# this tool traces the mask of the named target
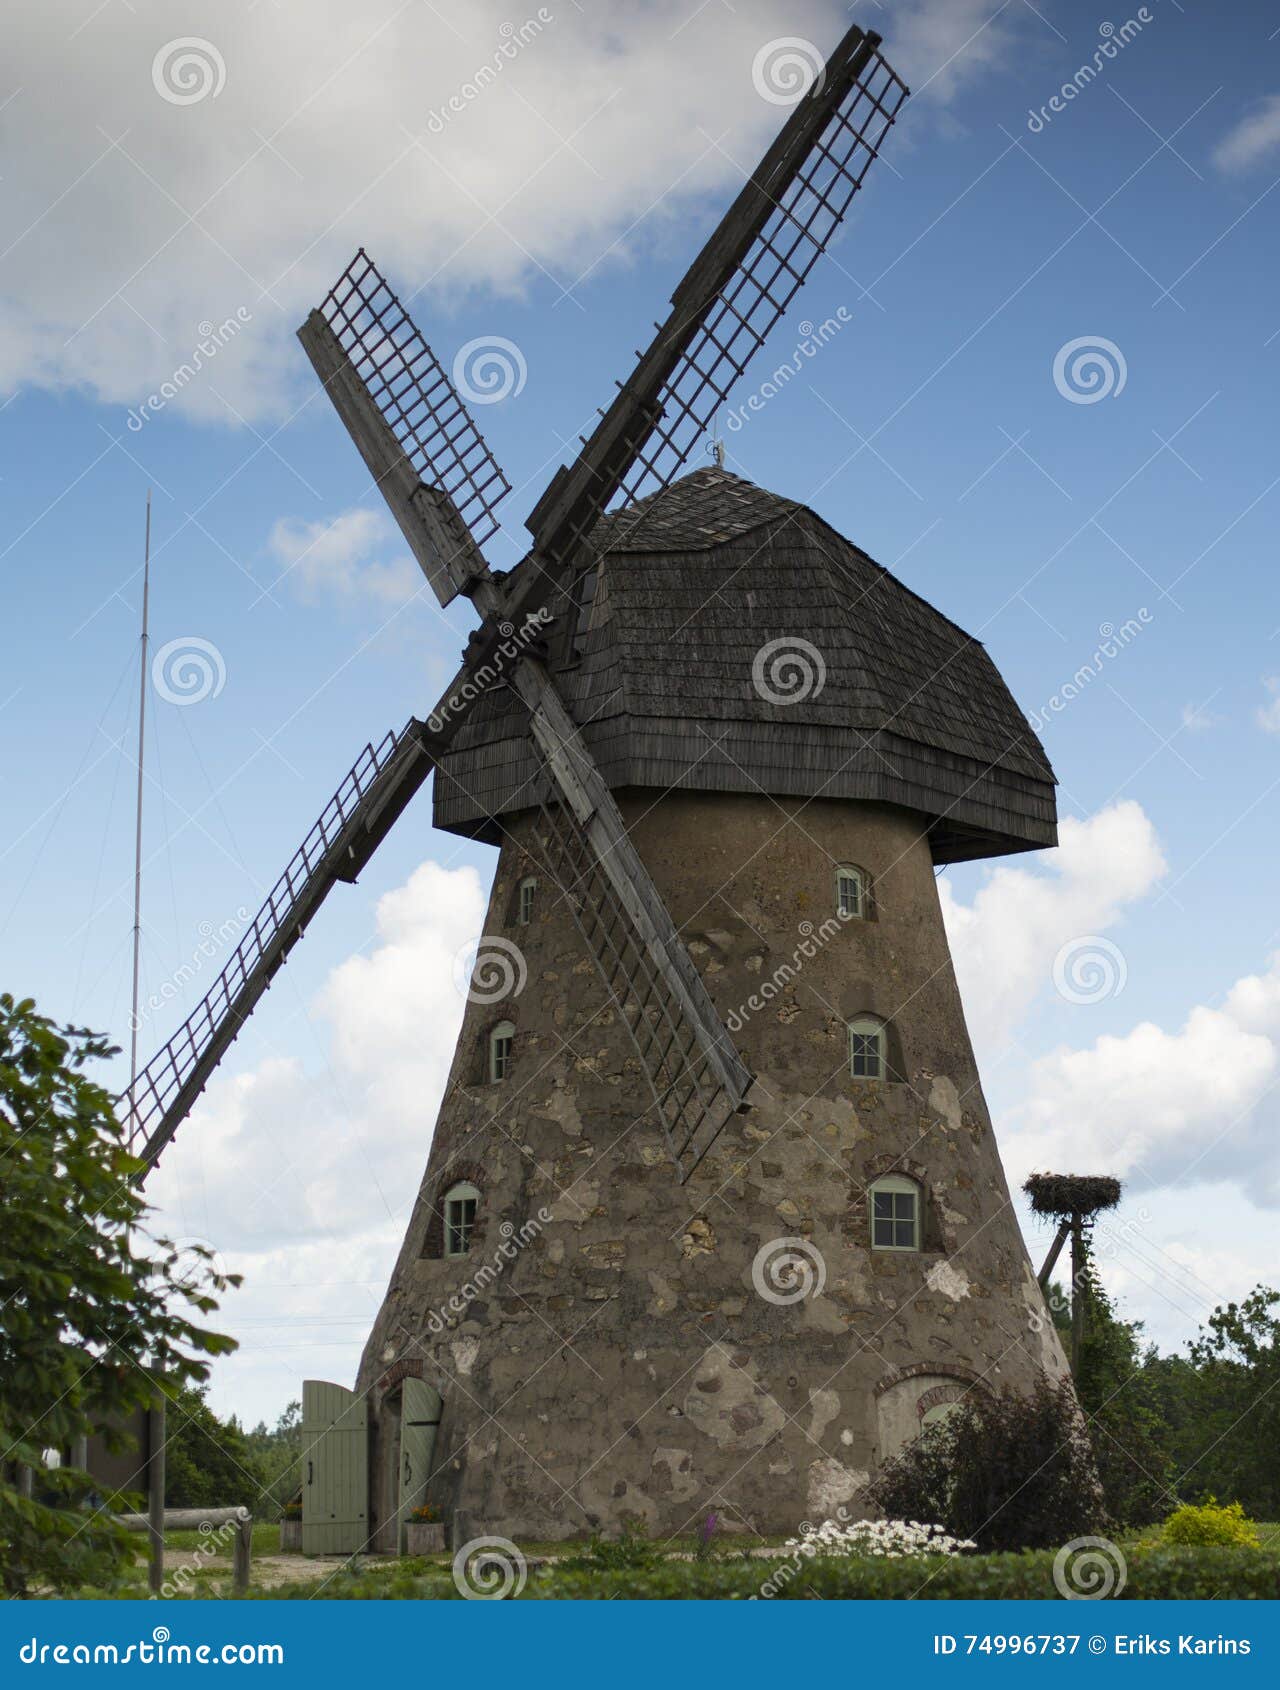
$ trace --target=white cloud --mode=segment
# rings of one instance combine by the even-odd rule
[[[1280,95],[1270,95],[1260,101],[1239,120],[1213,151],[1213,161],[1218,168],[1227,172],[1242,172],[1257,164],[1280,145]]]
[[[1002,1123],[1002,1145],[1011,1179],[1019,1181],[1032,1169],[1054,1168],[1111,1173],[1126,1180],[1138,1191],[1217,1181],[1230,1184],[1254,1203],[1270,1207],[1280,1204],[1280,954],[1263,974],[1244,976],[1231,987],[1220,1007],[1195,1005],[1175,1032],[1145,1020],[1123,1036],[1103,1035],[1089,1049],[1056,1049],[1030,1064],[1025,1100]]]
[[[1280,677],[1267,677],[1263,684],[1270,697],[1270,702],[1257,708],[1256,715],[1257,724],[1267,733],[1280,733]]]
[[[403,554],[378,562],[372,554],[400,544],[398,531],[381,511],[356,506],[329,520],[304,522],[284,518],[276,522],[269,538],[269,549],[304,595],[314,598],[327,591],[345,598],[376,599],[400,605],[416,594],[423,585],[423,576],[412,558]]]
[[[307,1072],[292,1051],[315,1044],[298,1025],[289,1053],[262,1061],[245,1073],[216,1077],[147,1185],[147,1198],[161,1210],[154,1224],[175,1237],[205,1239],[246,1284],[226,1298],[216,1324],[242,1340],[243,1352],[216,1370],[216,1398],[244,1414],[272,1416],[297,1391],[295,1375],[332,1372],[348,1382],[385,1286],[422,1175],[464,1008],[454,977],[455,956],[480,933],[487,901],[476,871],[469,867],[450,870],[428,860],[377,905],[377,942],[368,953],[350,957],[331,972],[314,1005],[315,1018],[331,1030],[321,1071]]]
[[[1189,702],[1183,705],[1181,712],[1181,724],[1184,729],[1193,733],[1206,732],[1222,724],[1225,718],[1209,711],[1206,703],[1199,705]]]
[[[1117,803],[1083,822],[1068,818],[1060,824],[1060,847],[1030,867],[1002,865],[994,869],[970,905],[961,904],[947,879],[939,881],[944,918],[969,1026],[978,1046],[998,1046],[1027,1012],[1039,994],[1052,987],[1054,959],[1065,944],[1114,925],[1125,906],[1149,892],[1166,867],[1152,824],[1136,802]]]
[[[443,353],[453,350],[441,310],[469,288],[511,293],[548,270],[570,281],[601,263],[626,262],[638,243],[667,240],[687,252],[697,226],[691,206],[724,203],[777,126],[780,111],[753,91],[750,68],[762,42],[799,33],[828,48],[848,22],[834,0],[741,0],[733,8],[663,0],[640,6],[545,6],[553,18],[507,59],[503,26],[535,17],[500,0],[311,1],[302,20],[298,7],[47,0],[11,22],[0,86],[10,147],[0,191],[7,250],[0,265],[0,392],[24,383],[84,388],[106,402],[132,407],[190,362],[204,325],[249,312],[251,320],[173,398],[171,410],[221,422],[281,415],[315,386],[292,332],[362,243],[417,303]],[[903,0],[878,21],[901,70],[935,100],[1004,51],[1009,21],[991,21],[986,0]],[[177,33],[207,38],[208,96],[187,100],[200,87],[196,57],[170,71],[180,103],[153,85],[153,61]],[[503,68],[434,131],[430,116],[495,63]],[[656,207],[632,235],[637,208]]]

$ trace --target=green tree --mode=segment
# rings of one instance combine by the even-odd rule
[[[1270,1520],[1280,1517],[1280,1341],[1280,1292],[1259,1285],[1240,1303],[1218,1308],[1190,1347],[1190,1359],[1196,1371],[1193,1423],[1178,1452],[1184,1488],[1202,1497],[1213,1494],[1222,1502],[1240,1501],[1254,1518]]]
[[[187,1386],[169,1393],[166,1432],[166,1504],[175,1508],[245,1505],[257,1512],[268,1479],[263,1462],[234,1416],[224,1423],[207,1404],[205,1387]]]
[[[265,1477],[266,1492],[262,1500],[262,1513],[267,1517],[278,1515],[283,1507],[301,1488],[301,1402],[295,1399],[287,1404],[273,1428],[268,1428],[264,1421],[245,1435]]]
[[[1088,1422],[1098,1473],[1110,1515],[1122,1525],[1145,1525],[1165,1517],[1178,1500],[1173,1491],[1172,1433],[1164,1415],[1161,1396],[1148,1370],[1141,1340],[1142,1325],[1120,1319],[1091,1262],[1087,1261],[1078,1286],[1085,1305],[1085,1328],[1075,1386]]]
[[[109,1093],[85,1072],[90,1064],[117,1054],[104,1039],[83,1028],[57,1025],[27,1001],[0,994],[0,1586],[9,1597],[113,1585],[131,1568],[139,1543],[102,1513],[88,1510],[92,1482],[79,1469],[46,1461],[45,1451],[71,1452],[79,1438],[118,1423],[151,1397],[146,1362],[178,1386],[206,1378],[209,1358],[234,1348],[234,1342],[196,1323],[216,1308],[214,1294],[231,1282],[207,1258],[193,1275],[190,1254],[144,1231],[145,1205],[133,1182],[142,1164],[128,1153]],[[21,1469],[34,1475],[33,1495],[23,1494]]]

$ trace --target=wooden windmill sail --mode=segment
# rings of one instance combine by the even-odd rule
[[[485,931],[526,959],[530,988],[508,1007],[472,990],[420,1190],[353,1392],[313,1381],[304,1390],[311,1548],[396,1547],[412,1508],[425,1499],[453,1519],[456,1543],[475,1530],[547,1538],[621,1526],[677,1534],[710,1508],[777,1532],[852,1505],[871,1468],[969,1391],[1066,1371],[1010,1202],[954,979],[934,878],[939,864],[1054,843],[1053,771],[984,649],[806,508],[715,468],[681,471],[839,226],[907,95],[874,36],[852,28],[796,109],[673,295],[670,313],[571,464],[558,470],[528,518],[530,553],[502,578],[483,559],[508,484],[437,360],[373,263],[359,252],[299,336],[442,605],[465,595],[482,618],[452,682],[432,709],[363,754],[279,881],[215,987],[124,1099],[140,1154],[151,1167],[335,881],[354,879],[430,772],[436,825],[501,846]],[[797,695],[773,669],[779,648],[808,655],[815,669]]]
[[[152,1166],[335,881],[353,881],[464,724],[494,665],[526,711],[528,730],[555,788],[545,811],[547,870],[567,888],[589,875],[597,895],[581,927],[604,983],[625,1016],[683,1179],[729,1115],[741,1105],[751,1079],[622,823],[616,804],[545,662],[555,639],[563,656],[579,581],[599,560],[592,536],[605,509],[669,486],[839,227],[908,91],[880,54],[880,37],[853,27],[803,98],[672,297],[670,313],[571,466],[559,469],[528,519],[533,548],[505,583],[494,578],[480,548],[498,530],[495,508],[510,487],[436,357],[363,249],[298,335],[442,606],[465,594],[483,618],[456,678],[431,713],[364,751],[295,855],[210,992],[121,1099],[135,1149]]]

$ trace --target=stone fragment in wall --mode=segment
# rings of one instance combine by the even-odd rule
[[[944,1260],[935,1264],[928,1273],[926,1283],[930,1289],[957,1302],[970,1296],[972,1288],[969,1280],[963,1269]]]
[[[786,1414],[755,1377],[755,1363],[745,1352],[738,1352],[737,1365],[730,1365],[721,1346],[713,1345],[705,1352],[701,1364],[693,1369],[693,1385],[684,1399],[684,1418],[726,1450],[744,1452],[761,1447],[786,1426]],[[708,1390],[713,1381],[718,1388]]]
[[[646,1312],[651,1315],[662,1315],[674,1311],[678,1302],[677,1294],[667,1280],[653,1271],[649,1271],[646,1276],[654,1298],[646,1305]]]
[[[690,1221],[682,1239],[682,1255],[687,1259],[693,1259],[702,1254],[713,1254],[717,1247],[716,1234],[710,1222],[704,1217],[699,1216]]]
[[[754,974],[758,974],[761,970],[763,965],[764,959],[763,953],[756,953],[750,955],[745,959],[744,966],[746,970]]]
[[[838,1392],[829,1388],[811,1388],[809,1394],[811,1414],[808,1436],[815,1442],[820,1442],[827,1428],[840,1412],[840,1400]]]
[[[625,1242],[621,1240],[608,1240],[580,1246],[580,1252],[591,1266],[599,1268],[620,1269],[626,1259],[627,1249]]]
[[[686,1501],[700,1489],[693,1470],[692,1451],[675,1448],[659,1448],[654,1451],[649,1478],[644,1488],[647,1493],[664,1496],[675,1502]]]
[[[459,1337],[451,1343],[450,1348],[454,1361],[456,1372],[465,1377],[471,1373],[479,1353],[479,1340],[474,1337]]]

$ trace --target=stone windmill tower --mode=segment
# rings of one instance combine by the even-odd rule
[[[533,549],[508,577],[495,576],[480,553],[507,485],[448,378],[363,251],[299,335],[442,604],[463,592],[484,618],[453,684],[431,713],[364,754],[283,876],[220,981],[125,1097],[140,1153],[153,1164],[331,885],[355,877],[432,768],[436,825],[501,848],[461,1034],[438,1121],[421,1121],[428,1167],[354,1389],[313,1381],[304,1393],[306,1548],[396,1548],[410,1508],[426,1499],[467,1530],[543,1539],[625,1527],[676,1534],[710,1510],[776,1532],[851,1502],[869,1471],[966,1392],[1066,1370],[1012,1211],[956,988],[933,879],[937,865],[1055,842],[1053,776],[1038,742],[982,648],[805,508],[715,467],[681,475],[723,402],[833,236],[907,93],[870,34],[851,29],[673,295],[672,312],[571,466],[560,469],[528,519]]]

